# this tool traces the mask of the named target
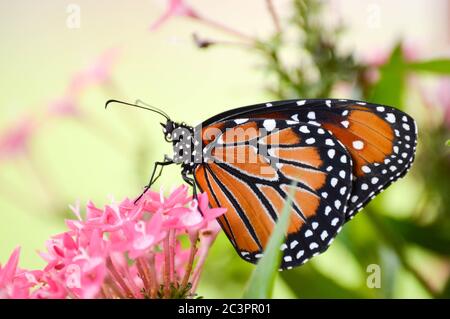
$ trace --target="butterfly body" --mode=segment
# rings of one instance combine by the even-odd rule
[[[327,99],[329,100],[292,100],[268,102],[230,110],[215,116],[194,127],[168,120],[163,129],[166,140],[173,144],[173,157],[167,157],[156,165],[181,164],[183,179],[193,187],[195,196],[198,187],[208,194],[211,205],[227,208],[227,213],[217,220],[240,256],[247,261],[255,263],[262,257],[264,249],[290,190],[295,187],[290,223],[284,244],[280,247],[283,252],[281,269],[289,269],[301,264],[327,249],[346,221],[350,219],[380,192],[397,179],[405,175],[413,162],[417,137],[417,128],[413,119],[406,114],[392,107],[372,104],[360,101]],[[156,166],[149,184],[155,181]]]

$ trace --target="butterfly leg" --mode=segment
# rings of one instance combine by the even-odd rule
[[[144,189],[144,190],[134,202],[135,203],[137,203],[142,197],[150,188],[157,180],[161,175],[164,167],[165,166],[169,165],[174,163],[171,159],[166,156],[163,162],[156,162],[154,165],[150,180],[148,184]],[[156,172],[159,166],[160,169],[158,174],[156,174]]]
[[[183,180],[191,186],[192,186],[193,190],[193,199],[197,200],[197,187],[194,179],[188,176],[186,172],[182,172],[182,176]],[[201,214],[204,215],[200,207],[198,208]]]
[[[196,199],[197,199],[197,190],[196,185],[194,179],[188,176],[187,173],[183,172],[182,173],[182,177],[185,182],[191,186],[192,186],[193,190],[193,198]]]

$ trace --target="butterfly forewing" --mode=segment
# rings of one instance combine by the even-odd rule
[[[294,180],[296,183],[290,222],[286,239],[282,247],[283,257],[281,268],[291,268],[304,262],[313,256],[324,251],[339,231],[345,219],[346,204],[350,197],[352,185],[352,160],[346,148],[330,133],[325,129],[315,125],[292,120],[236,118],[211,125],[203,128],[204,159],[202,164],[197,166],[195,172],[195,179],[198,186],[209,195],[212,205],[227,208],[227,213],[219,219],[220,224],[241,257],[251,262],[256,262],[262,255]],[[216,129],[216,133],[208,136],[207,132],[208,127]]]

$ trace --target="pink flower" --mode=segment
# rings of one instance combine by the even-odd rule
[[[111,75],[113,66],[117,60],[119,52],[118,49],[113,48],[108,50],[101,55],[94,63],[86,68],[81,70],[75,74],[67,90],[66,94],[70,96],[79,94],[85,89],[91,86],[96,85],[101,85],[106,83],[111,80]]]
[[[391,49],[384,49],[378,48],[373,50],[363,58],[363,62],[369,66],[378,68],[387,63],[390,57],[391,53]],[[407,42],[402,44],[402,54],[405,60],[409,62],[416,60],[420,56],[420,52],[417,46],[409,42]]]
[[[438,104],[442,109],[444,118],[444,122],[447,128],[450,128],[450,78],[446,77],[441,80],[438,85],[437,92],[437,99]]]
[[[99,208],[89,201],[82,215],[79,204],[70,207],[76,216],[75,220],[67,220],[68,231],[51,237],[46,243],[46,251],[39,253],[47,263],[43,270],[35,271],[23,271],[17,269],[19,250],[15,250],[6,265],[0,269],[0,296],[12,298],[156,298],[171,298],[175,288],[182,297],[189,298],[194,296],[195,290],[191,288],[196,285],[208,251],[218,232],[216,218],[226,211],[221,208],[209,208],[207,194],[200,194],[197,200],[188,195],[186,185],[173,190],[167,198],[161,192],[157,193],[149,190],[137,204],[128,199]],[[186,248],[182,247],[181,238],[187,235],[191,238],[191,246]]]
[[[16,123],[8,128],[3,132],[1,133],[0,140],[0,158],[8,158],[16,156],[25,153],[28,149],[29,143],[35,131],[37,126],[35,120],[27,115],[21,119]]]
[[[52,115],[64,117],[80,117],[82,113],[77,101],[76,97],[67,95],[53,101],[49,103],[48,112]]]
[[[11,255],[9,259],[3,267],[0,264],[0,299],[6,299],[4,298],[13,299],[23,299],[29,297],[29,289],[32,285],[31,281],[35,280],[34,276],[26,271],[20,270],[18,267],[19,258],[20,254],[20,247],[17,247]]]
[[[210,220],[206,226],[199,231],[199,236],[200,244],[198,252],[198,261],[197,266],[192,276],[192,287],[194,291],[197,287],[204,264],[209,253],[209,251],[216,238],[221,230],[219,223],[215,220]]]
[[[151,247],[157,244],[166,237],[167,233],[163,229],[163,217],[161,213],[155,213],[149,221],[140,220],[134,224],[132,229],[133,233],[129,249],[129,254],[130,258],[135,258],[139,257],[148,252]]]
[[[111,81],[113,67],[117,60],[119,53],[119,49],[112,48],[103,53],[100,57],[87,67],[77,72],[72,78],[63,95],[50,102],[48,106],[49,115],[67,117],[80,117],[83,113],[79,104],[79,98],[87,89],[97,85],[105,85]]]
[[[388,60],[390,55],[390,51],[384,49],[378,48],[374,50],[373,50],[365,56],[363,58],[363,62],[368,65],[372,67],[380,67],[385,64]]]
[[[182,16],[197,19],[199,18],[199,14],[189,5],[187,4],[185,0],[168,0],[168,6],[165,12],[150,26],[150,30],[153,31],[157,30],[159,28],[173,16]]]
[[[391,55],[391,50],[381,49],[379,48],[372,51],[363,58],[363,63],[365,63],[368,67],[364,75],[367,82],[371,84],[371,83],[375,83],[379,80],[380,74],[379,69],[388,62]],[[402,54],[405,61],[410,62],[417,60],[420,54],[418,47],[410,42],[402,43]]]
[[[209,208],[208,197],[206,193],[198,195],[197,201],[194,202],[195,207],[188,213],[181,217],[181,221],[183,226],[190,234],[198,232],[207,227],[209,222],[213,221],[215,222],[216,218],[222,215],[226,212],[226,208]]]

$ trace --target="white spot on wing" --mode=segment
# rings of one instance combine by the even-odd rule
[[[395,123],[396,121],[395,115],[392,113],[387,113],[386,118],[387,121],[391,123]]]
[[[248,121],[248,119],[237,119],[233,121],[237,124],[242,124]]]
[[[300,127],[299,131],[303,133],[310,133],[310,131],[307,126],[304,125]]]
[[[273,131],[271,130],[275,129],[276,125],[276,121],[272,119],[267,119],[269,120],[264,120],[263,124],[264,128],[268,131]]]
[[[329,157],[329,158],[333,159],[335,155],[335,150],[333,149],[329,149],[327,153]]]
[[[355,142],[354,140],[352,144],[354,149],[358,150],[362,150],[364,147],[364,142],[359,140],[356,140]]]

